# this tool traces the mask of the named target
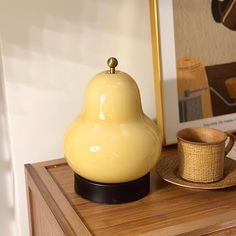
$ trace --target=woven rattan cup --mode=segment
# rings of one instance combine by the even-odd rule
[[[188,128],[181,130],[177,133],[178,144],[179,168],[179,174],[183,179],[194,182],[205,183],[215,182],[223,178],[224,166],[224,160],[226,155],[232,148],[234,144],[234,140],[233,135],[219,130],[209,128],[201,127],[194,128]],[[226,146],[227,137],[229,140]]]

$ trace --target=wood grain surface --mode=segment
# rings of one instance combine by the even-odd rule
[[[195,190],[184,188],[167,183],[157,175],[155,169],[151,174],[151,191],[149,195],[137,201],[125,204],[111,205],[93,203],[80,197],[74,192],[73,183],[73,172],[63,160],[37,164],[33,166],[47,189],[48,196],[52,197],[51,201],[55,206],[51,209],[53,214],[59,213],[66,218],[67,229],[69,224],[75,235],[85,235],[77,231],[86,226],[87,230],[83,229],[86,234],[99,235],[166,235],[235,235],[236,217],[236,188],[231,188],[223,190],[212,191],[204,190]],[[166,148],[163,152],[162,157],[174,156],[176,152],[176,146]],[[63,226],[65,222],[61,219],[61,226],[66,235],[69,235]],[[70,216],[74,211],[78,218]],[[56,204],[59,209],[55,212]],[[46,203],[48,198],[44,196]],[[78,230],[75,225],[80,226]],[[43,169],[47,171],[39,171]]]

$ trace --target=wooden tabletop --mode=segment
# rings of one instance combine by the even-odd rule
[[[68,235],[99,235],[103,236],[124,235],[215,235],[236,235],[236,203],[236,187],[226,189],[210,191],[211,190],[195,190],[179,187],[168,183],[162,180],[156,173],[155,168],[151,174],[151,193],[142,199],[130,203],[114,205],[102,204],[94,203],[82,198],[75,193],[73,185],[73,172],[63,159],[58,160],[26,165],[29,181],[34,181],[44,198],[47,202],[49,207],[62,227],[64,232],[68,232]],[[176,151],[176,147],[172,146],[163,150],[162,157],[171,156],[175,156]]]

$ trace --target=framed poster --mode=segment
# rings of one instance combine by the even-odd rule
[[[236,0],[150,0],[150,8],[153,54],[155,87],[157,110],[157,121],[161,129],[164,140],[164,145],[176,143],[176,132],[181,129],[189,127],[204,126],[218,129],[226,131],[236,131]]]

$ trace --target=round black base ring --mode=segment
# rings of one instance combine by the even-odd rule
[[[150,173],[149,173],[142,177],[136,180],[128,182],[123,183],[109,184],[100,183],[91,181],[84,178],[75,173],[74,176],[74,188],[77,193],[84,198],[98,203],[102,203],[115,204],[129,202],[137,200],[142,198],[148,194],[150,190]]]

